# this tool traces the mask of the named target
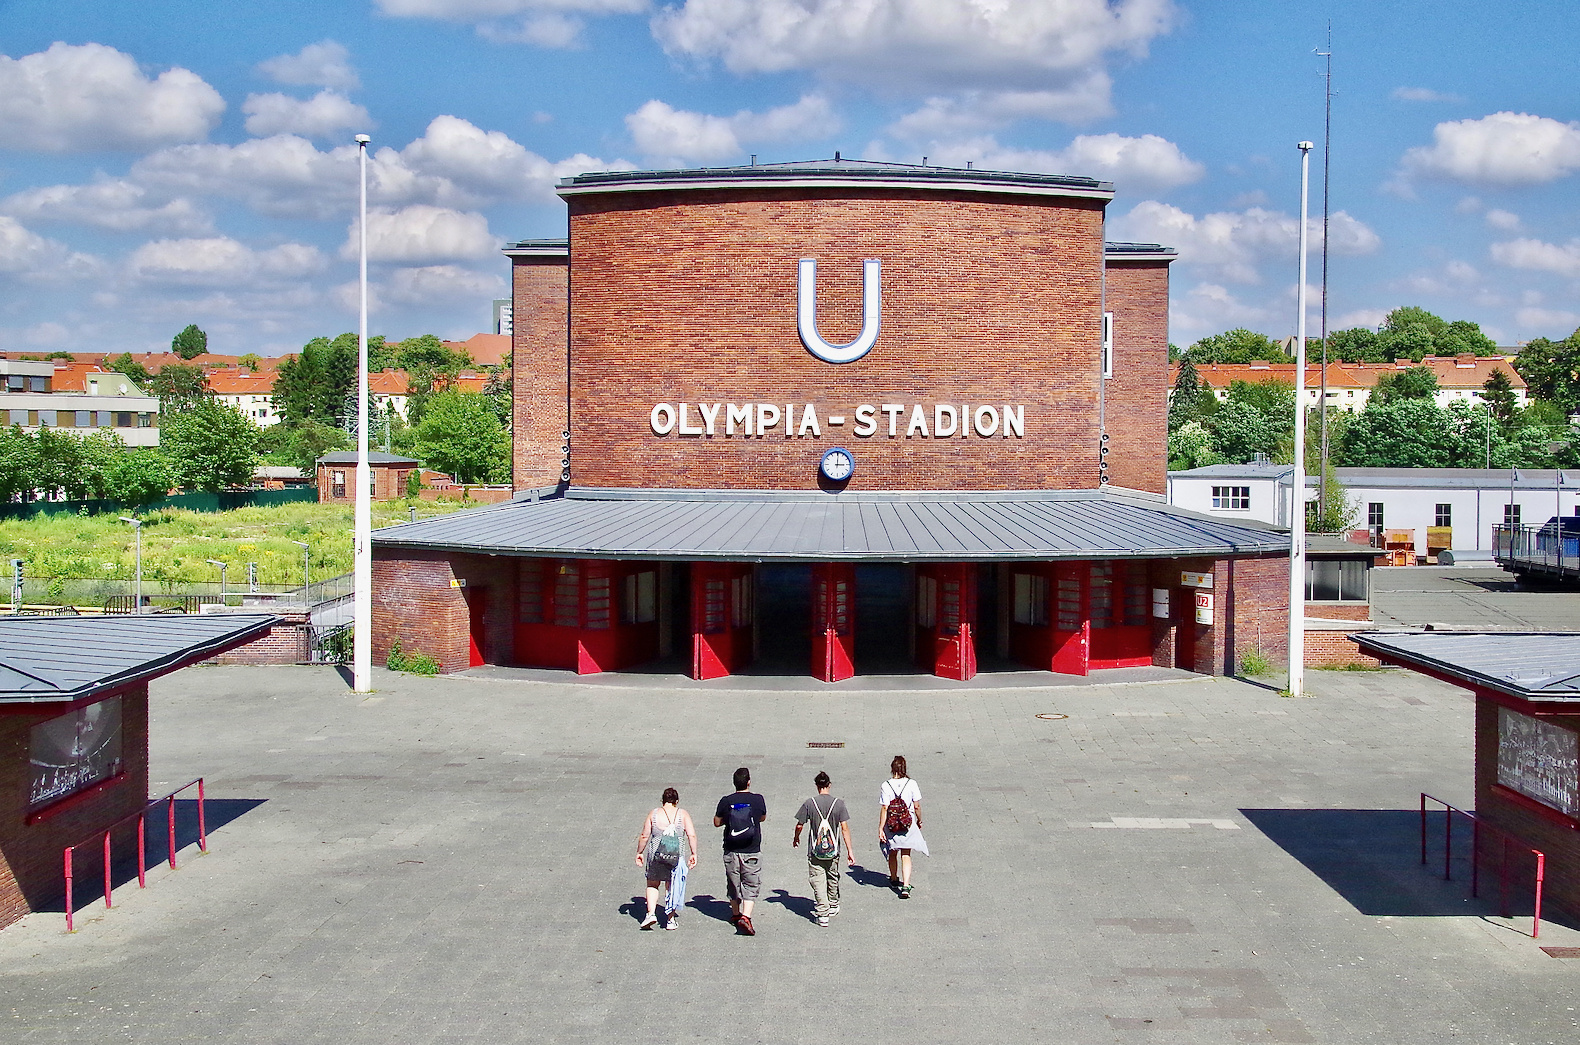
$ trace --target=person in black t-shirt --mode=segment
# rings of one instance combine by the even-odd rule
[[[750,771],[742,766],[733,775],[735,791],[719,799],[713,822],[714,826],[723,828],[723,857],[732,912],[731,921],[742,935],[756,935],[750,916],[761,888],[761,825],[767,818],[766,802],[763,797],[750,791]]]

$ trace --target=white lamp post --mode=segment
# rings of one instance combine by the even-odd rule
[[[1300,697],[1303,690],[1305,571],[1305,543],[1304,393],[1305,387],[1307,228],[1308,206],[1309,160],[1313,142],[1302,141],[1296,144],[1301,154],[1301,172],[1295,378],[1294,465],[1292,483],[1288,665],[1289,669],[1288,690],[1291,696]]]
[[[208,564],[217,566],[220,572],[219,593],[222,606],[224,602],[226,582],[227,563],[217,560],[207,559],[204,561]]]
[[[357,402],[358,418],[357,439],[358,452],[354,514],[354,612],[353,635],[353,688],[356,693],[370,692],[371,674],[371,500],[369,486],[370,473],[368,460],[369,424],[367,230],[367,171],[366,160],[369,135],[356,135],[359,152],[360,169],[359,250],[360,310]]]
[[[290,542],[303,548],[304,552],[303,569],[303,596],[304,600],[308,598],[307,589],[310,583],[309,566],[310,544],[300,541],[293,540]]]
[[[134,613],[142,614],[141,588],[141,566],[140,533],[142,522],[137,519],[129,517],[118,517],[120,521],[130,524],[134,529],[136,550],[135,555],[136,570],[135,593],[135,604]]]

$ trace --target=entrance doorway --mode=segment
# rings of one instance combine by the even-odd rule
[[[856,644],[855,649],[856,674],[912,674],[918,670],[914,662],[911,629],[911,569],[902,564],[862,564],[855,567]]]
[[[803,675],[807,673],[811,655],[811,566],[803,564],[764,564],[758,568],[757,597],[759,651],[754,673],[781,675]]]

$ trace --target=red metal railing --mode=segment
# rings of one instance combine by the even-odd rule
[[[1427,817],[1428,800],[1444,807],[1444,880],[1452,880],[1451,867],[1453,852],[1453,817],[1456,812],[1469,820],[1472,828],[1471,867],[1472,897],[1479,896],[1480,835],[1484,824],[1476,815],[1423,792],[1420,797],[1421,864],[1428,862]],[[1534,940],[1539,936],[1545,864],[1545,854],[1499,828],[1487,823],[1486,829],[1499,837],[1501,844],[1499,875],[1500,912],[1503,917],[1511,917],[1508,896],[1508,867],[1511,841],[1519,843],[1519,847],[1532,854],[1535,861],[1533,922],[1531,935]]]
[[[121,818],[102,830],[102,850],[104,885],[104,901],[106,909],[112,908],[112,887],[111,835],[115,830],[134,818],[137,822],[137,864],[139,888],[146,888],[146,815],[162,803],[166,806],[166,815],[169,867],[176,868],[177,847],[174,797],[188,788],[197,787],[198,837],[200,851],[207,852],[205,810],[204,778],[200,777],[156,799],[152,799],[139,811]],[[65,893],[65,913],[67,932],[73,932],[73,854],[75,849],[92,842],[91,838],[66,847],[63,854]]]

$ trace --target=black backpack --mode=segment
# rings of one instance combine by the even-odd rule
[[[753,814],[752,804],[748,802],[732,802],[728,808],[725,826],[727,848],[734,850],[745,849],[760,842],[760,828]]]

